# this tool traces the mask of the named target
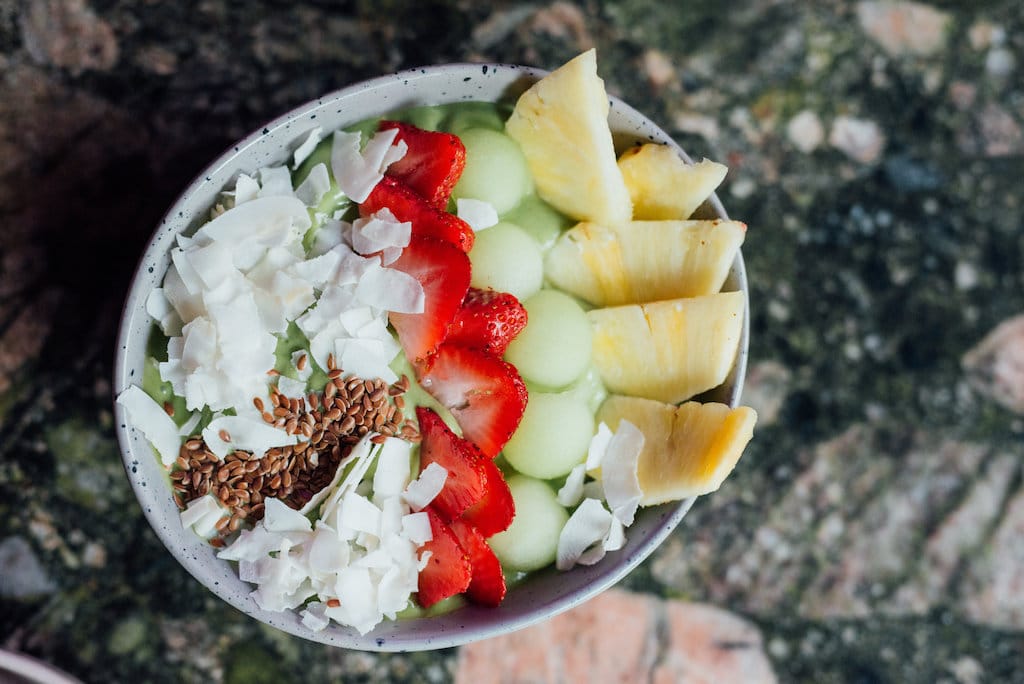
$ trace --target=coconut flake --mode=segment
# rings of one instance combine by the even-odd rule
[[[279,393],[290,399],[305,399],[307,386],[305,381],[293,379],[283,375],[278,377],[277,386]]]
[[[599,500],[586,498],[572,514],[560,533],[557,548],[556,568],[563,571],[571,569],[588,549],[604,540],[610,528],[612,516]],[[592,555],[586,560],[596,562]],[[603,556],[604,549],[600,548]]]
[[[403,498],[415,512],[419,512],[429,504],[441,491],[448,476],[448,470],[436,463],[430,463],[420,474],[418,478],[410,483],[403,494]]]
[[[602,421],[598,426],[596,433],[591,440],[586,461],[586,468],[587,472],[592,474],[600,467],[609,443],[614,435],[607,424]]]
[[[379,537],[381,517],[381,510],[366,498],[355,491],[348,491],[342,499],[337,519],[339,528],[345,527],[358,533],[360,532]]]
[[[397,380],[397,374],[389,367],[397,352],[389,343],[391,339],[385,340],[369,338],[342,338],[335,341],[335,355],[339,367],[344,368],[346,372],[362,378],[379,378],[389,384]]]
[[[265,514],[263,520],[264,527],[270,532],[301,532],[312,531],[310,521],[298,511],[291,508],[277,498],[266,498],[265,503]]]
[[[196,534],[204,538],[208,538],[216,532],[216,523],[228,514],[227,510],[222,507],[220,501],[211,495],[207,494],[188,503],[185,509],[181,511],[180,516],[183,527],[187,528],[191,527]]]
[[[260,188],[259,184],[254,178],[243,173],[239,175],[236,181],[234,193],[233,192],[235,206],[239,205],[257,198]]]
[[[360,279],[355,292],[356,298],[365,304],[378,309],[399,313],[420,313],[424,312],[425,296],[423,286],[415,277],[397,269],[383,268],[378,264],[367,269]]]
[[[313,372],[313,364],[310,359],[307,351],[300,349],[293,352],[291,356],[291,364],[295,371],[298,380],[307,383]],[[302,363],[302,369],[299,368],[300,360]],[[304,357],[305,361],[301,361]]]
[[[457,216],[464,221],[476,232],[496,225],[499,221],[498,214],[493,205],[483,200],[464,198],[458,198],[457,203]]]
[[[178,429],[179,436],[184,437],[191,436],[202,419],[202,414],[199,412],[192,412],[189,417]]]
[[[128,415],[130,423],[139,430],[156,450],[165,466],[171,465],[177,458],[182,442],[176,425],[164,410],[162,406],[140,388],[132,384],[119,395],[116,402],[123,406]]]
[[[578,464],[572,468],[564,484],[559,490],[556,497],[558,502],[563,506],[567,508],[571,508],[575,506],[583,499],[584,493],[584,481],[586,474],[586,464]]]
[[[357,219],[351,224],[352,247],[358,253],[366,255],[376,253],[391,247],[402,248],[407,247],[411,238],[411,222],[398,221],[389,208],[383,208],[368,217]]]
[[[261,421],[239,416],[224,416],[213,420],[202,432],[203,439],[212,453],[222,459],[229,453],[235,450],[251,451],[255,454],[262,454],[272,448],[298,444],[298,436],[289,434],[285,431]]]
[[[607,502],[614,516],[627,526],[631,525],[642,496],[637,474],[638,459],[644,444],[644,436],[638,428],[627,420],[622,420],[607,448],[601,466],[603,488]]]
[[[284,166],[277,166],[275,167],[266,167],[259,169],[261,188],[257,197],[270,197],[274,196],[293,197],[293,190],[290,171]]]
[[[314,632],[322,631],[329,625],[330,621],[325,612],[326,608],[325,604],[318,602],[310,602],[301,613],[301,624]]]
[[[398,131],[394,128],[375,134],[369,141],[364,150],[360,152],[361,134],[336,131],[333,137],[331,155],[331,169],[341,191],[354,202],[363,203],[381,179],[387,166],[401,158],[407,149],[404,142],[400,141],[398,145],[392,146]]]
[[[416,512],[403,516],[402,521],[402,535],[417,545],[421,545],[433,539],[429,517],[426,512]]]
[[[292,168],[297,169],[315,150],[322,138],[323,129],[320,125],[311,130],[305,139],[293,152],[293,161]]]
[[[373,491],[376,502],[380,505],[385,497],[400,496],[409,483],[410,471],[411,443],[398,438],[388,437],[383,443],[377,458],[377,464],[373,479]]]
[[[182,324],[182,320],[166,296],[163,288],[154,288],[146,299],[146,311],[157,323],[164,334],[170,337],[179,335]]]
[[[326,164],[320,163],[312,168],[310,172],[304,180],[295,190],[293,195],[309,207],[315,207],[319,205],[322,199],[330,189],[331,185],[329,173]]]

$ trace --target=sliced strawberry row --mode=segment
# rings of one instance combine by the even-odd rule
[[[449,526],[438,514],[428,508],[427,512],[431,525],[432,539],[424,544],[421,550],[421,556],[426,553],[430,554],[425,567],[419,572],[418,581],[417,599],[422,607],[427,608],[444,599],[466,591],[470,585],[473,574],[470,558]]]
[[[488,605],[495,605],[504,597],[505,585],[500,565],[485,540],[489,536],[508,528],[514,514],[514,506],[509,488],[497,466],[471,442],[454,434],[437,414],[429,408],[416,407],[422,438],[420,453],[421,470],[434,463],[444,467],[448,474],[444,487],[430,505],[432,530],[437,524],[435,518],[456,537],[469,562],[471,580],[463,587],[464,566],[459,555],[452,550],[443,531],[438,542],[443,560],[451,559],[450,575],[445,574],[443,567],[434,567],[427,577],[420,575],[420,603],[426,607],[438,600],[468,590],[469,599]]]
[[[379,130],[398,129],[397,139],[406,143],[407,151],[403,158],[388,167],[386,174],[400,181],[435,208],[445,210],[453,189],[463,172],[466,161],[466,150],[461,140],[454,134],[424,130],[406,123],[385,120],[380,123]]]

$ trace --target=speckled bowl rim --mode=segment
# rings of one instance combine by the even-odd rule
[[[115,404],[115,426],[127,475],[149,523],[171,554],[203,585],[237,609],[273,627],[310,640],[349,649],[389,652],[416,651],[451,647],[516,631],[575,607],[621,580],[661,544],[692,506],[694,499],[641,510],[634,525],[627,530],[627,545],[595,565],[560,574],[552,569],[540,572],[510,591],[501,607],[491,609],[468,605],[445,615],[386,622],[366,635],[334,624],[319,633],[303,627],[296,611],[274,612],[260,610],[248,595],[253,587],[240,581],[233,565],[215,558],[216,550],[182,527],[163,466],[141,434],[128,426],[123,408]],[[187,187],[162,220],[142,255],[126,299],[116,350],[114,396],[141,379],[146,343],[151,324],[144,305],[149,292],[161,282],[169,263],[169,250],[177,234],[197,227],[217,196],[241,172],[284,161],[312,128],[319,125],[327,131],[404,107],[478,100],[491,102],[511,97],[548,72],[539,69],[507,64],[450,64],[409,70],[361,82],[314,100],[266,124],[222,154]],[[727,382],[704,397],[734,405],[739,403],[747,362],[749,338],[749,296],[742,254],[737,255],[724,289],[743,291],[746,308],[737,360]],[[618,145],[630,141],[653,141],[673,146],[688,162],[687,154],[655,124],[616,97],[611,97],[610,122]],[[723,218],[728,218],[720,201],[713,194],[704,209]]]

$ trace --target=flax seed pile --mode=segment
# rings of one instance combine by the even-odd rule
[[[263,517],[265,498],[277,498],[297,510],[332,481],[339,464],[359,440],[370,432],[378,433],[370,440],[379,443],[391,435],[416,443],[420,439],[417,422],[404,417],[404,395],[410,384],[405,375],[390,386],[381,379],[366,380],[354,376],[344,377],[341,369],[335,368],[332,356],[328,361],[328,381],[323,392],[313,392],[303,399],[287,398],[271,385],[270,407],[257,397],[252,401],[267,423],[306,439],[295,445],[271,448],[261,458],[242,450],[235,450],[222,460],[212,453],[200,435],[194,435],[186,440],[170,473],[175,501],[180,509],[194,499],[213,493],[231,513],[216,525],[220,536],[210,540],[214,546],[224,546],[222,537],[238,530],[243,522],[254,523]],[[221,439],[230,442],[230,436],[222,431]]]

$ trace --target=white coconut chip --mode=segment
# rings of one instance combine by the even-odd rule
[[[146,299],[146,311],[157,323],[164,334],[170,337],[179,335],[182,325],[182,319],[166,296],[163,288],[154,288]]]
[[[369,338],[341,338],[335,340],[335,355],[338,367],[349,373],[361,378],[380,378],[386,383],[390,384],[398,380],[397,374],[391,369],[389,365],[396,355],[394,349],[388,344],[391,340],[385,340]]]
[[[357,285],[355,295],[358,300],[369,306],[379,309],[399,313],[423,313],[425,303],[425,294],[421,283],[413,276],[395,269],[381,267],[379,263],[373,267],[368,268]]]
[[[607,448],[601,466],[601,477],[606,500],[614,516],[627,526],[631,525],[642,496],[637,474],[638,460],[644,444],[644,436],[638,428],[627,420],[622,420]]]
[[[223,459],[227,454],[235,450],[251,451],[255,454],[262,454],[271,448],[295,445],[299,440],[298,436],[288,434],[285,430],[274,427],[262,421],[239,416],[225,416],[213,419],[201,434],[210,451],[219,458]],[[221,436],[230,438],[225,440]]]
[[[284,166],[277,166],[275,167],[264,167],[259,170],[261,188],[258,194],[259,198],[276,196],[293,197],[293,189],[290,171]]]
[[[118,395],[117,401],[127,412],[129,421],[134,427],[138,428],[158,453],[163,464],[168,467],[177,459],[182,441],[175,423],[167,414],[161,405],[140,388],[133,384]]]
[[[413,511],[418,512],[425,508],[441,491],[448,476],[448,470],[436,463],[431,463],[422,471],[418,477],[410,483],[402,495]]]
[[[255,199],[258,195],[260,188],[258,181],[254,178],[246,174],[241,173],[236,180],[235,187],[233,194],[234,204],[236,206]]]
[[[607,424],[602,421],[598,426],[596,433],[591,440],[586,461],[586,471],[592,474],[600,467],[609,443],[611,441],[613,434]]]
[[[263,520],[263,526],[270,532],[306,532],[312,529],[309,519],[298,511],[291,508],[277,498],[266,498],[265,503],[265,514]]]
[[[424,512],[416,512],[403,516],[402,521],[402,532],[403,536],[416,544],[421,545],[433,539],[431,526],[428,514]]]
[[[301,613],[301,623],[307,628],[314,632],[322,631],[330,624],[330,620],[326,615],[326,605],[319,602],[310,602]]]
[[[389,209],[383,208],[369,217],[357,219],[351,224],[351,231],[352,247],[357,253],[365,255],[373,254],[392,247],[401,248],[407,247],[411,238],[411,222],[399,222]]]
[[[498,214],[493,205],[483,200],[467,198],[458,198],[457,203],[457,216],[464,221],[475,231],[480,231],[496,225],[499,221]]]
[[[307,385],[305,381],[295,379],[282,375],[277,378],[277,388],[279,393],[290,399],[305,399],[307,395]]]
[[[312,168],[310,172],[301,184],[295,189],[294,193],[295,197],[311,208],[319,205],[322,199],[330,189],[331,185],[329,173],[326,164],[320,163]]]
[[[191,527],[196,534],[207,539],[216,533],[216,523],[230,513],[222,506],[220,500],[213,496],[208,494],[188,502],[185,509],[181,511],[180,516],[183,527],[187,528]]]
[[[560,533],[557,548],[556,567],[563,571],[569,570],[577,563],[587,550],[603,541],[609,531],[613,517],[599,500],[586,498],[572,514]],[[601,547],[601,555],[605,551]],[[591,555],[587,560],[593,560]]]
[[[399,438],[388,437],[381,446],[373,479],[373,494],[376,502],[380,505],[385,497],[393,497],[400,496],[409,483],[410,473],[411,443]]]
[[[322,290],[326,284],[334,279],[341,261],[341,255],[335,251],[328,251],[318,256],[295,264],[285,269],[288,274],[306,281],[314,288]]]
[[[396,146],[392,145],[397,135],[397,129],[390,129],[375,134],[367,143],[364,150],[360,151],[360,133],[335,132],[332,143],[331,158],[331,169],[338,185],[345,196],[358,203],[364,202],[372,190],[383,177],[383,173],[387,166],[404,156],[406,149],[405,143],[401,141]]]
[[[312,154],[323,137],[323,129],[320,125],[311,130],[303,142],[294,150],[292,168],[296,169]]]
[[[579,464],[574,466],[568,475],[564,484],[557,493],[557,501],[563,506],[570,509],[580,503],[584,496],[584,482],[586,474],[586,464]]]

